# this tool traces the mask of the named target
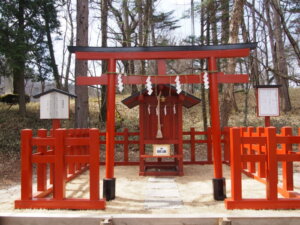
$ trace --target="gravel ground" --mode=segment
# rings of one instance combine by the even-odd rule
[[[107,202],[106,210],[88,210],[84,211],[74,210],[14,210],[14,201],[20,197],[20,185],[1,186],[0,195],[0,215],[57,215],[78,215],[83,216],[107,214],[165,214],[188,215],[217,216],[300,216],[300,210],[226,210],[223,201],[213,201],[212,188],[213,167],[210,165],[200,166],[194,165],[184,167],[184,176],[180,177],[173,177],[179,193],[179,197],[182,202],[182,207],[158,207],[150,208],[145,204],[145,200],[149,201],[149,189],[146,188],[149,183],[149,177],[138,176],[138,166],[123,167],[121,166],[115,167],[115,177],[117,178],[116,189],[116,199],[112,201]],[[68,183],[67,188],[67,197],[88,198],[88,172]],[[265,185],[243,175],[243,196],[249,198],[259,198],[265,196]],[[226,182],[227,197],[230,197],[230,168],[224,164],[223,169]],[[295,182],[295,191],[300,192],[300,171],[294,174]],[[104,169],[102,165],[101,170],[101,176],[103,179]]]

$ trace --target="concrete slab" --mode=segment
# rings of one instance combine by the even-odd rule
[[[145,200],[145,208],[148,209],[158,209],[162,208],[167,209],[167,208],[172,209],[177,209],[182,207],[182,201],[180,200]]]
[[[149,177],[148,180],[150,182],[168,182],[175,181],[175,178],[163,177]]]
[[[146,193],[146,197],[159,197],[167,199],[172,198],[178,198],[180,197],[178,189],[148,189],[148,191]]]
[[[146,186],[146,188],[151,189],[164,189],[177,188],[177,184],[174,182],[170,183],[172,182],[154,182],[152,183],[148,183]]]

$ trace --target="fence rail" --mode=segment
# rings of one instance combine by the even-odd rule
[[[189,158],[184,159],[183,164],[212,164],[213,160],[212,151],[211,128],[208,128],[207,131],[196,131],[194,127],[189,129],[191,130],[183,132],[183,144],[190,146],[183,148],[189,152]],[[139,165],[139,151],[135,151],[135,155],[133,160],[130,160],[129,153],[132,146],[136,145],[137,150],[139,147],[139,132],[129,132],[127,127],[123,132],[116,132],[115,145],[122,145],[121,151],[123,151],[123,159],[118,159],[118,161],[115,161],[115,165]],[[229,133],[229,129],[226,128],[222,133],[223,137],[222,142],[224,145],[224,157],[223,162],[229,163],[229,141],[225,132]],[[202,144],[202,154],[206,156],[206,158],[201,160],[196,158],[197,146]],[[105,147],[105,132],[100,132],[100,145]],[[101,164],[105,164],[105,162],[102,158]]]

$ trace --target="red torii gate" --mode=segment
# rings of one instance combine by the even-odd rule
[[[108,201],[115,198],[114,158],[115,132],[115,100],[116,78],[116,60],[158,60],[158,76],[151,80],[153,84],[165,84],[176,83],[166,73],[165,59],[195,59],[206,58],[208,61],[209,83],[210,98],[211,120],[214,173],[213,184],[215,200],[224,200],[226,197],[225,178],[223,178],[221,151],[221,135],[218,90],[218,83],[248,83],[248,74],[230,75],[226,75],[221,72],[217,72],[217,58],[227,58],[244,57],[249,56],[251,49],[256,49],[257,43],[245,43],[241,44],[214,45],[206,46],[174,46],[152,47],[93,47],[69,46],[68,50],[76,55],[76,59],[81,60],[108,60],[108,71],[100,77],[77,77],[76,82],[77,85],[107,85],[107,116],[106,139],[106,176],[103,182],[103,195]],[[146,83],[146,76],[133,75],[135,76],[127,76],[122,78],[124,84],[139,84]],[[203,83],[203,75],[189,75],[181,76],[180,83]]]

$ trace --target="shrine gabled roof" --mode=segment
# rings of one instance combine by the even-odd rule
[[[183,105],[184,107],[189,108],[201,102],[201,99],[200,99],[195,96],[183,91],[179,94],[176,93],[176,89],[174,86],[170,85],[163,85],[164,89],[169,93],[169,89],[171,89],[171,94],[174,95],[178,95],[176,96],[182,95],[184,96]],[[139,101],[138,99],[140,95],[143,95],[148,96],[147,91],[147,89],[146,88],[141,91],[134,94],[122,100],[122,103],[126,105],[130,109],[135,107],[135,106],[139,105]],[[155,90],[152,94],[153,97],[157,92]],[[154,89],[162,85],[157,85],[159,86],[154,86],[153,90]]]

